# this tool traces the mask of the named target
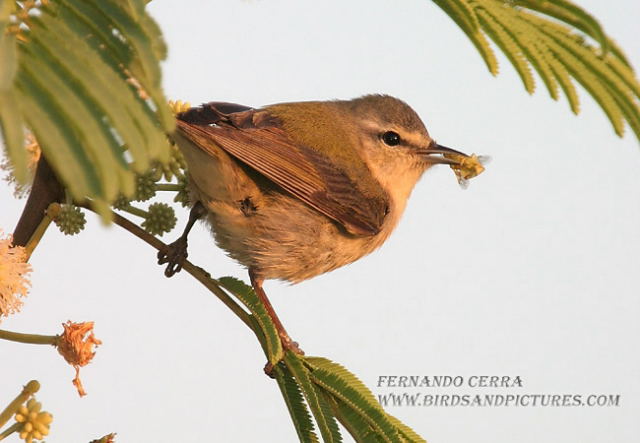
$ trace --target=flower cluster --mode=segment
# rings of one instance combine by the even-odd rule
[[[27,256],[25,249],[22,247],[15,247],[12,243],[13,241],[12,236],[4,237],[2,231],[0,231],[0,317],[7,316],[16,312],[20,309],[22,302],[19,297],[26,297],[30,283],[26,276],[31,272],[31,266],[26,262]]]
[[[27,405],[20,406],[15,416],[16,421],[22,425],[19,431],[19,435],[26,443],[30,443],[35,439],[40,440],[49,434],[49,426],[53,419],[52,415],[50,413],[41,411],[41,403],[36,401],[33,397],[25,404]]]
[[[175,226],[177,221],[175,213],[171,207],[164,203],[152,203],[148,209],[148,214],[145,220],[143,221],[142,226],[146,231],[154,235],[161,235],[172,230]]]
[[[188,102],[184,102],[180,100],[175,101],[171,100],[168,101],[169,106],[174,114],[176,114],[184,112],[190,109],[191,107],[190,103]]]
[[[61,205],[60,210],[54,220],[55,223],[63,234],[68,235],[73,235],[77,234],[82,230],[83,230],[86,223],[86,219],[83,212],[76,206],[69,204]]]

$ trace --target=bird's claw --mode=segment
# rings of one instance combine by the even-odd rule
[[[187,246],[188,246],[186,238],[181,237],[169,245],[168,245],[167,249],[157,252],[158,264],[167,264],[164,273],[166,277],[171,277],[182,269],[184,262],[188,258]]]
[[[296,354],[303,356],[305,355],[304,351],[300,348],[298,343],[297,342],[292,340],[287,334],[286,337],[281,337],[281,340],[283,348]]]
[[[289,351],[298,355],[304,356],[305,355],[304,351],[300,348],[298,343],[294,341],[285,333],[283,335],[281,332],[280,336],[282,345],[285,351]],[[275,378],[273,372],[274,366],[271,362],[267,362],[263,369],[265,374],[271,378]]]

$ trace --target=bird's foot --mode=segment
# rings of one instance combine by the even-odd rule
[[[305,355],[304,351],[300,348],[298,343],[292,340],[286,332],[279,331],[279,333],[282,345],[285,351],[289,351],[301,356]],[[273,374],[273,370],[274,366],[268,361],[264,367],[265,374],[271,378],[275,378]]]
[[[273,373],[274,366],[271,362],[267,362],[264,367],[263,370],[265,374],[269,377],[273,379],[275,379],[275,377]]]
[[[164,273],[166,277],[171,277],[182,269],[184,262],[188,256],[187,247],[188,245],[186,237],[180,237],[168,246],[166,250],[159,251],[157,255],[159,265],[167,264]]]
[[[282,345],[284,349],[292,352],[299,355],[305,355],[304,351],[300,348],[298,343],[292,340],[286,332],[280,331],[280,337]]]

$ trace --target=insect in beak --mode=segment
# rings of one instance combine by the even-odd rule
[[[487,157],[475,155],[477,154],[468,155],[461,152],[433,142],[428,148],[419,150],[418,153],[422,155],[425,160],[433,164],[448,164],[454,172],[460,184],[465,187],[469,179],[474,178],[485,170],[483,165],[486,161]]]

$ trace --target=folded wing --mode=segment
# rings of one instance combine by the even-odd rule
[[[217,146],[271,180],[289,193],[340,224],[350,233],[362,236],[378,234],[388,210],[387,198],[382,189],[374,195],[362,191],[345,172],[331,162],[322,152],[292,141],[280,127],[279,123],[266,112],[228,103],[210,103],[178,115],[178,130],[203,151],[212,153]]]

